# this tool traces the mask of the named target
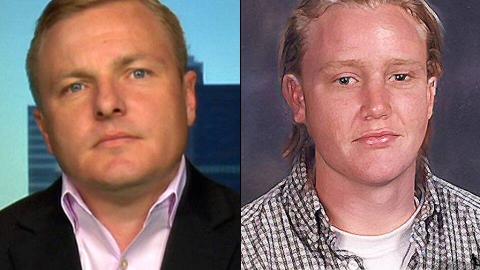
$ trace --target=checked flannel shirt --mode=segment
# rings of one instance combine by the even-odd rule
[[[241,217],[241,268],[245,270],[256,269],[280,270],[301,269],[365,269],[361,258],[343,250],[336,248],[336,237],[330,226],[328,218],[312,184],[307,179],[306,163],[302,159],[293,166],[290,175],[267,193],[242,208]],[[421,196],[424,201],[418,214],[414,220],[410,242],[414,249],[414,253],[407,265],[407,269],[480,269],[480,198],[435,176],[429,172],[421,191]]]

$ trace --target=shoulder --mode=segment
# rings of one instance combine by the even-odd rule
[[[0,235],[4,233],[10,229],[20,220],[24,219],[28,219],[37,214],[43,212],[42,209],[49,208],[53,206],[58,202],[60,194],[60,182],[57,182],[49,188],[43,191],[33,194],[22,199],[8,206],[4,209],[0,211]]]
[[[447,210],[458,212],[458,213],[463,212],[474,217],[480,217],[480,197],[470,192],[452,184],[440,178],[433,176],[432,180],[429,184],[433,185],[437,198],[437,203],[443,206],[449,207]],[[451,208],[453,205],[456,208]]]
[[[16,202],[0,211],[0,268],[2,269],[11,267],[7,252],[12,244],[21,242],[28,238],[31,232],[30,227],[24,227],[25,224],[29,224],[33,226],[42,226],[42,224],[46,223],[41,221],[50,220],[51,218],[51,210],[55,208],[55,204],[58,199],[56,196],[57,187],[55,185],[46,190],[26,197]]]
[[[287,224],[281,221],[282,219],[287,217],[287,212],[283,202],[285,194],[286,182],[286,178],[269,191],[260,197],[248,204],[242,207],[241,212],[241,240],[242,268],[249,269],[268,269],[266,259],[271,258],[268,254],[272,249],[275,235],[282,235],[282,231],[289,229],[282,227]]]
[[[240,215],[240,196],[235,192],[209,179],[198,171],[189,163],[187,169],[187,181],[179,203],[169,240],[169,246],[165,255],[170,264],[164,265],[164,268],[173,268],[173,261],[177,268],[187,269],[193,265],[199,269],[219,269],[225,266],[236,269],[240,260],[240,241],[239,237]],[[184,256],[179,260],[178,256],[181,252]]]
[[[245,205],[241,209],[241,218],[242,232],[244,228],[247,229],[255,224],[255,222],[264,218],[268,218],[270,216],[278,214],[279,211],[282,211],[283,206],[281,202],[285,184],[286,180],[285,179],[271,189],[269,191],[253,201]]]
[[[473,247],[479,248],[480,238],[480,197],[450,183],[444,180],[434,176],[427,184],[428,189],[432,192],[434,205],[435,213],[439,213],[439,225],[441,225],[443,233],[449,236],[446,242],[457,247],[456,249],[464,248],[469,249]]]
[[[315,211],[319,203],[318,198],[312,184],[307,174],[306,164],[303,157],[293,163],[290,173],[276,185],[266,193],[250,203],[242,207],[241,214],[241,220],[242,234],[249,235],[249,231],[253,230],[251,233],[255,234],[260,232],[261,227],[269,227],[274,229],[282,226],[275,226],[271,227],[269,223],[281,220],[281,223],[287,224],[289,222],[284,222],[288,212],[298,212],[297,209],[307,209],[301,212]]]
[[[191,200],[200,202],[202,201],[212,208],[227,207],[238,213],[240,209],[240,195],[236,192],[208,178],[197,170],[192,164],[188,164],[187,171],[188,178],[185,193]]]
[[[238,236],[240,220],[240,197],[238,193],[206,177],[195,168],[189,164],[187,171],[187,182],[181,200],[179,204],[177,213],[181,215],[190,213],[197,217],[198,221],[202,221],[215,228],[216,232],[222,235],[223,238],[227,238],[237,243],[240,241]],[[190,223],[190,226],[195,225]]]
[[[475,195],[440,178],[433,176],[427,182],[427,199],[428,203],[426,209],[432,213],[425,218],[423,222],[427,228],[427,236],[432,241],[427,241],[426,250],[440,250],[446,256],[441,256],[438,260],[444,262],[460,262],[476,264],[479,259],[477,251],[480,250],[480,198]]]

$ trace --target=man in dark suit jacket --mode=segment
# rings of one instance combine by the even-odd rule
[[[229,269],[239,269],[239,217],[238,213],[239,201],[235,194],[223,187],[207,179],[189,163],[187,170],[187,182],[168,241],[166,253],[163,260],[162,269]],[[60,205],[61,181],[56,181],[50,188],[20,201],[4,210],[0,216],[0,269],[4,270],[15,269],[46,269],[50,270],[59,269],[80,270],[81,266],[77,246],[72,228]]]
[[[154,0],[88,0],[52,0],[39,19],[27,58],[27,69],[32,93],[38,108],[35,112],[35,118],[49,150],[57,159],[63,172],[62,177],[48,189],[18,202],[0,212],[0,270],[53,269],[236,269],[240,268],[239,196],[202,176],[184,157],[189,128],[194,123],[196,107],[195,89],[196,73],[186,70],[187,55],[183,32],[177,18],[168,8]]]

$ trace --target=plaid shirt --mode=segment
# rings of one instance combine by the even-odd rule
[[[361,258],[349,252],[336,248],[336,238],[324,209],[311,182],[307,180],[307,170],[304,162],[301,161],[294,165],[290,175],[266,194],[242,208],[241,233],[241,259],[242,269],[365,269]],[[480,269],[480,198],[428,173],[421,195],[424,201],[413,225],[410,241],[414,251],[406,269]]]

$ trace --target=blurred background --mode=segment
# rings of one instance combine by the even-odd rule
[[[240,5],[238,0],[212,0],[207,2],[184,0],[162,0],[179,18],[185,32],[189,54],[189,67],[197,71],[200,79],[197,86],[198,106],[196,126],[190,131],[190,138],[187,156],[203,172],[218,181],[239,191],[240,187],[240,35]],[[23,0],[19,1],[2,1],[0,12],[0,168],[0,209],[28,194],[45,188],[60,175],[60,170],[54,158],[47,153],[42,139],[32,117],[34,103],[29,91],[26,74],[24,69],[26,53],[33,33],[36,20],[48,2],[47,0]]]
[[[280,91],[277,68],[277,53],[281,31],[297,1],[287,0],[241,0],[241,37],[242,135],[241,183],[242,203],[247,203],[267,191],[288,174],[290,164],[281,158],[281,152],[286,143],[291,127],[291,117]],[[480,17],[480,1],[473,0],[453,1],[432,0],[431,2],[445,25],[445,49],[444,54],[445,74],[438,87],[434,121],[433,139],[429,156],[433,171],[437,175],[480,196]]]

